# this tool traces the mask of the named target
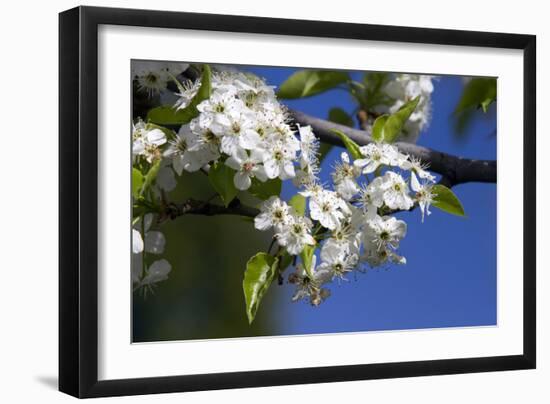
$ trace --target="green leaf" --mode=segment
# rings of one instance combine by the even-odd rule
[[[494,78],[474,78],[468,82],[464,88],[462,95],[455,109],[455,114],[459,114],[469,109],[482,108],[484,112],[486,112],[490,104],[496,100],[497,84],[497,80]]]
[[[142,174],[138,169],[134,168],[132,170],[132,193],[133,197],[137,199],[139,196],[144,182],[144,178]]]
[[[262,182],[253,177],[251,186],[248,190],[250,194],[260,199],[265,200],[269,199],[272,196],[279,196],[282,188],[282,181],[277,178],[269,180]]]
[[[385,125],[388,118],[388,115],[380,115],[375,121],[373,125],[372,132],[372,137],[374,141],[378,142],[382,142],[384,139],[384,125]]]
[[[223,163],[218,161],[214,164],[211,167],[208,174],[209,180],[211,184],[221,198],[226,207],[227,207],[232,200],[236,197],[238,191],[234,184],[234,179],[235,171]]]
[[[161,159],[158,159],[150,168],[144,178],[143,185],[141,189],[140,195],[144,195],[145,192],[151,187],[155,180],[160,169],[161,165]]]
[[[201,78],[201,86],[189,104],[184,109],[177,110],[171,106],[163,106],[151,109],[147,115],[147,120],[159,125],[181,125],[187,123],[197,116],[199,112],[196,107],[203,101],[209,98],[211,93],[211,71],[209,66],[205,64],[203,67]]]
[[[302,262],[303,265],[306,272],[311,279],[313,279],[313,275],[311,266],[316,247],[316,245],[306,245],[300,255]]]
[[[390,79],[390,75],[386,73],[369,72],[371,73],[365,73],[363,77],[364,90],[354,96],[357,98],[362,109],[366,111],[372,110],[376,105],[391,105],[395,101],[389,97],[383,89]]]
[[[336,123],[350,127],[354,127],[354,123],[353,119],[347,112],[340,108],[336,107],[330,109],[328,119],[333,122]]]
[[[279,88],[277,95],[281,98],[292,99],[312,96],[323,92],[333,88],[340,84],[347,82],[349,79],[349,75],[344,72],[321,70],[299,70],[291,75]]]
[[[289,201],[289,205],[292,206],[298,215],[302,216],[305,214],[306,206],[306,199],[303,195],[299,194],[295,194]]]
[[[448,213],[460,216],[466,216],[462,205],[460,201],[454,193],[448,188],[440,184],[433,185],[432,192],[434,197],[432,205]]]
[[[160,125],[181,125],[188,122],[193,118],[189,118],[189,113],[182,109],[178,110],[171,106],[162,106],[151,109],[148,113],[146,117],[147,121],[153,122]]]
[[[262,299],[271,284],[276,273],[279,258],[276,258],[266,253],[258,253],[247,262],[246,269],[243,281],[243,288],[246,306],[246,312],[248,319],[250,325],[253,322]]]
[[[342,141],[344,145],[351,155],[353,159],[358,159],[362,158],[362,155],[360,151],[360,146],[346,135],[346,134],[336,129],[331,129],[332,132],[339,136]]]
[[[391,143],[395,142],[401,133],[403,127],[406,122],[410,116],[414,111],[420,100],[420,95],[412,100],[403,105],[398,111],[388,117],[385,122],[383,128],[383,141],[387,143]]]

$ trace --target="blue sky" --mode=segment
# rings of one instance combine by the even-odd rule
[[[311,307],[308,303],[290,303],[293,290],[292,284],[281,287],[272,286],[270,293],[277,293],[277,306],[271,309],[276,315],[280,334],[316,333],[490,325],[496,325],[496,185],[471,183],[457,186],[453,189],[464,205],[467,217],[463,218],[450,215],[432,208],[432,215],[422,223],[419,210],[399,215],[408,223],[408,234],[401,244],[400,253],[407,258],[407,264],[348,276],[349,282],[331,284],[332,296],[319,307]],[[461,77],[443,76],[434,81],[433,116],[429,128],[422,133],[418,143],[431,148],[471,158],[496,159],[496,122],[494,110],[486,116],[478,116],[469,128],[466,139],[459,142],[453,135],[452,112],[461,94],[463,83]],[[283,101],[289,106],[315,116],[326,118],[331,107],[337,106],[351,112],[355,106],[349,95],[342,90],[334,90],[306,99]],[[249,67],[245,69],[264,77],[269,84],[279,85],[296,69]],[[330,169],[342,149],[334,148],[322,165],[323,177],[328,176]],[[285,184],[282,197],[287,200],[295,191],[291,185]]]

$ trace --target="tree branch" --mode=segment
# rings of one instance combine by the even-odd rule
[[[187,215],[203,215],[207,216],[222,215],[236,215],[254,218],[256,216],[261,212],[257,208],[251,207],[242,204],[239,199],[234,199],[227,207],[210,203],[205,201],[201,201],[190,198],[180,204],[172,203],[167,204],[159,218],[159,222],[169,219],[174,219],[180,216]]]
[[[496,183],[497,179],[497,163],[493,160],[479,160],[460,157],[413,144],[401,142],[394,144],[404,153],[420,159],[424,163],[429,163],[429,170],[442,175],[442,183],[450,187],[459,184],[470,182]],[[330,130],[337,129],[343,132],[350,138],[360,145],[365,145],[374,141],[366,131],[355,129],[308,115],[302,112],[294,110],[289,110],[291,117],[298,123],[302,125],[310,125],[319,138],[324,142],[339,146],[343,146],[341,139]]]

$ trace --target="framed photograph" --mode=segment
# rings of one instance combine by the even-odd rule
[[[80,7],[60,13],[59,92],[60,202],[59,389],[78,398],[525,369],[536,368],[535,315],[535,36],[157,11]]]

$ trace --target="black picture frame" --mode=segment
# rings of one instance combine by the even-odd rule
[[[144,10],[78,7],[59,14],[59,264],[59,387],[61,391],[80,398],[283,385],[495,371],[535,368],[536,364],[536,150],[536,36],[526,35],[327,22]],[[518,49],[523,51],[524,64],[523,115],[524,162],[523,305],[523,351],[521,355],[390,363],[194,375],[98,381],[98,229],[98,105],[98,28],[100,24],[186,29],[399,42]]]

